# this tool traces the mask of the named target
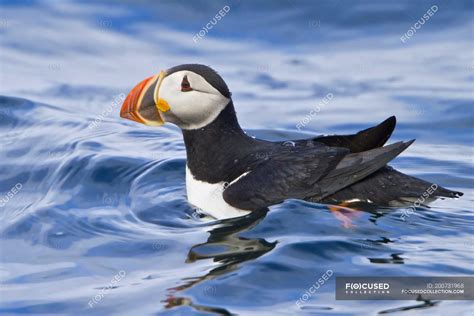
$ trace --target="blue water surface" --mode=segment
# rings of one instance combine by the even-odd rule
[[[390,276],[465,276],[474,274],[473,159],[474,6],[472,1],[241,1],[0,1],[0,256],[0,314],[9,315],[203,315],[212,314],[271,315],[472,315],[473,303],[468,301],[335,301],[335,275]],[[391,164],[399,170],[465,193],[460,200],[439,200],[403,219],[403,209],[381,209],[335,214],[327,206],[292,200],[272,207],[269,212],[235,220],[216,222],[202,221],[185,199],[185,153],[180,130],[174,126],[148,127],[118,118],[122,99],[137,82],[159,71],[182,63],[202,63],[214,67],[230,86],[241,125],[252,135],[268,139],[301,138],[318,134],[351,133],[375,124],[394,114],[399,122],[391,141],[417,139],[415,143]],[[329,269],[335,274],[301,305],[295,303]],[[410,38],[400,39],[434,4],[438,10]],[[201,38],[196,35],[227,5],[229,11]],[[312,109],[318,113],[301,125]],[[330,93],[334,96],[328,103],[320,103]]]

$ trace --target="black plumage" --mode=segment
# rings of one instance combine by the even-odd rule
[[[287,142],[273,142],[255,139],[247,135],[239,126],[232,100],[213,122],[202,128],[183,131],[187,154],[187,165],[195,179],[209,183],[227,182],[226,188],[223,193],[224,200],[233,207],[246,210],[257,210],[292,198],[325,203],[341,203],[348,200],[359,199],[373,202],[383,206],[388,205],[394,200],[420,197],[432,184],[398,172],[385,165],[413,143],[413,141],[396,143],[382,147],[390,136],[395,126],[395,117],[391,117],[377,126],[365,130],[353,135],[323,136],[310,139]],[[457,197],[463,193],[448,190],[438,186],[433,196]]]
[[[353,153],[365,151],[382,146],[383,146],[390,137],[396,125],[396,120],[395,116],[391,116],[377,126],[369,128],[352,135],[342,135],[320,136],[313,139],[314,140],[325,144],[332,147],[339,147],[348,148]]]

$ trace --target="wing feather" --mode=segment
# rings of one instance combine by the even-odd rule
[[[409,146],[414,140],[407,142],[399,142],[383,147],[359,153],[350,154],[348,149],[333,147],[291,147],[291,150],[285,150],[273,153],[271,157],[254,168],[247,174],[229,185],[223,193],[224,200],[229,204],[237,208],[251,211],[267,207],[281,202],[288,198],[301,199],[312,197],[316,200],[321,199],[366,177],[384,166]]]

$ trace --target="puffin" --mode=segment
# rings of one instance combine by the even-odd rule
[[[390,117],[378,125],[349,135],[316,136],[308,139],[299,139],[288,141],[271,141],[258,139],[248,135],[239,124],[229,88],[220,75],[208,66],[200,64],[183,64],[165,70],[138,83],[129,93],[123,103],[120,113],[120,117],[150,126],[160,126],[167,122],[177,125],[182,131],[187,156],[186,167],[186,190],[188,202],[200,212],[217,219],[223,219],[244,216],[290,199],[295,199],[331,205],[350,205],[354,203],[368,203],[382,207],[395,207],[416,202],[423,196],[423,204],[439,198],[457,198],[464,194],[402,173],[386,165],[411,145],[415,140],[401,141],[385,145],[396,125],[396,116]]]

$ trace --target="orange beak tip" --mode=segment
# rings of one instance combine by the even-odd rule
[[[133,88],[127,96],[122,106],[120,113],[120,117],[141,123],[145,122],[139,117],[138,111],[140,106],[139,101],[140,103],[140,97],[143,91],[149,81],[155,77],[153,76],[142,81]]]

